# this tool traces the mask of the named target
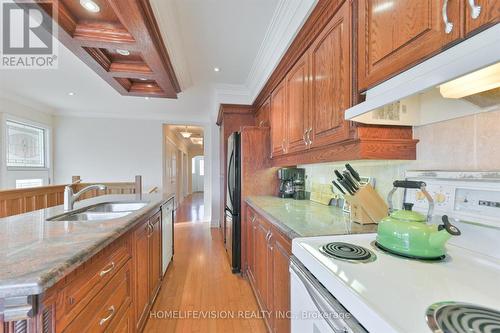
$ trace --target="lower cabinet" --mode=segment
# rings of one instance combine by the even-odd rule
[[[104,248],[50,288],[39,298],[40,304],[39,312],[34,318],[4,323],[0,315],[0,333],[53,333],[112,332],[129,333],[142,332],[152,305],[161,285],[162,275],[162,227],[160,209],[148,217],[139,220],[134,228]]]
[[[247,253],[246,260],[246,273],[250,282],[262,311],[269,311],[270,317],[265,317],[268,330],[275,333],[290,333],[290,287],[289,264],[291,253],[291,240],[274,227],[271,223],[259,215],[252,209],[248,207],[248,213],[249,221],[247,221],[246,244]]]
[[[135,269],[135,308],[136,330],[141,331],[148,317],[148,313],[159,289],[161,280],[161,214],[157,213],[152,217],[141,224],[134,232],[134,250],[133,254]]]

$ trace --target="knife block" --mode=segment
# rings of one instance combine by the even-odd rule
[[[359,189],[354,195],[345,195],[345,200],[350,204],[351,218],[352,221],[360,224],[378,224],[380,220],[388,216],[388,207],[385,202],[369,183]]]

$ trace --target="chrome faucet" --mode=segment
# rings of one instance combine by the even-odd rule
[[[105,190],[106,186],[102,184],[97,184],[88,186],[84,188],[75,194],[74,194],[73,190],[72,185],[76,184],[74,183],[66,186],[64,190],[64,211],[69,211],[74,209],[74,204],[77,199],[83,194],[88,191],[96,189],[97,190]]]

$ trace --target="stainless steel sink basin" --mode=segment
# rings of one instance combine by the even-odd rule
[[[133,211],[138,210],[146,206],[148,204],[141,202],[106,202],[108,203],[103,203],[91,206],[85,211],[92,212],[129,212]]]
[[[105,202],[85,207],[52,217],[47,220],[52,221],[101,221],[119,218],[130,214],[134,211],[138,210],[146,206],[148,203],[140,202],[132,202]]]
[[[47,219],[53,221],[97,221],[108,220],[123,217],[132,213],[131,211],[123,212],[90,212],[71,212],[54,217]]]

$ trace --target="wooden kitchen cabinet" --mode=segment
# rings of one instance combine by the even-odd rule
[[[499,22],[500,22],[500,1],[496,0],[467,0],[465,7],[465,30],[467,34],[481,30]],[[478,11],[477,6],[481,7]]]
[[[271,127],[271,153],[272,157],[282,155],[286,153],[286,146],[287,140],[286,136],[287,130],[286,109],[285,111],[286,103],[286,90],[285,81],[281,82],[271,94],[270,105]]]
[[[270,125],[270,99],[269,97],[257,111],[255,115],[256,117],[256,125],[259,127],[269,127]]]
[[[311,66],[311,121],[308,136],[311,147],[318,147],[345,140],[349,137],[349,122],[344,119],[344,111],[351,106],[351,60],[352,56],[351,35],[351,14],[352,2],[346,1],[318,37],[310,48]]]
[[[148,275],[149,269],[149,239],[148,237],[150,228],[148,222],[146,221],[135,231],[134,238],[135,238],[134,247],[135,275],[135,300],[134,304],[135,308],[136,328],[142,327],[145,321],[148,307],[149,307],[149,295],[150,291]]]
[[[298,152],[308,149],[307,131],[310,131],[310,109],[309,105],[310,91],[309,79],[310,65],[309,53],[307,51],[293,67],[288,74],[285,79],[286,95],[285,116],[286,134],[286,153]]]
[[[462,29],[461,12],[462,1],[450,0],[400,0],[396,1],[380,0],[359,0],[358,5],[358,34],[357,38],[358,46],[358,90],[363,91],[401,72],[443,49],[448,44],[460,38]],[[447,15],[446,21],[452,25],[446,25],[443,13]],[[484,0],[491,3],[498,1]]]
[[[161,246],[162,246],[161,231],[161,214],[159,213],[155,215],[150,219],[151,230],[149,235],[150,267],[150,299],[154,299],[159,289],[161,281],[162,275],[162,262],[161,255],[162,251]]]
[[[291,241],[264,218],[259,215],[252,209],[248,207],[248,214],[250,221],[248,221],[249,228],[252,232],[247,233],[247,238],[244,240],[248,251],[246,266],[246,273],[262,311],[270,311],[271,314],[269,318],[265,318],[267,327],[271,332],[280,333],[290,333],[290,319],[287,315],[290,310],[290,287],[289,264],[291,253]]]
[[[149,310],[159,286],[161,275],[161,230],[160,213],[156,213],[152,218],[145,220],[135,231],[134,236],[134,240],[135,288],[135,307],[136,329],[140,331],[145,323]]]

